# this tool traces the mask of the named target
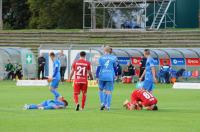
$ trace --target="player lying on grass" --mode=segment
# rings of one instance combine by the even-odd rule
[[[25,104],[23,109],[25,110],[32,109],[40,109],[44,110],[59,109],[63,109],[67,107],[68,106],[68,102],[64,99],[65,98],[61,96],[61,97],[58,98],[58,100],[46,100],[44,101],[40,104]]]
[[[158,110],[158,108],[156,104],[157,104],[157,100],[152,94],[147,91],[143,89],[137,89],[136,91],[135,89],[131,95],[131,99],[130,103],[128,100],[125,101],[123,105],[126,109],[131,110],[142,110],[143,106],[144,107],[148,110]]]

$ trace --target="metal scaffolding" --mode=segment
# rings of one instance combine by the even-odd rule
[[[117,11],[124,10],[139,12],[141,13],[137,15],[137,29],[152,29],[158,30],[161,26],[165,28],[169,27],[168,24],[171,27],[175,27],[175,0],[84,0],[83,5],[83,29],[95,29],[98,27],[98,29],[112,29],[116,28],[113,23],[114,23],[112,19],[116,13]],[[101,22],[100,21],[101,26],[102,27],[97,26],[97,19],[100,18]],[[169,8],[173,8],[173,12],[170,13],[168,12]],[[147,7],[152,7],[153,5],[153,10],[149,11]],[[118,29],[122,29],[122,22],[120,26],[118,23]],[[119,22],[120,18],[118,18]],[[135,28],[130,28],[133,29]]]

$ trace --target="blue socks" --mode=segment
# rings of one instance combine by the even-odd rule
[[[30,104],[28,108],[29,109],[38,109],[38,106],[34,104]]]
[[[99,93],[99,95],[101,106],[104,106],[108,109],[110,109],[112,98],[112,94],[111,93],[109,94],[105,93],[105,92],[100,90]]]
[[[60,95],[56,89],[52,89],[51,91],[54,95],[55,100],[57,100]]]
[[[104,104],[104,98],[105,94],[104,94],[103,90],[101,91],[100,89],[99,94],[99,95],[101,106],[105,105]]]
[[[112,97],[112,94],[106,94],[107,98],[106,96],[106,108],[109,109],[110,109]]]
[[[106,106],[107,104],[107,95],[108,94],[104,93],[104,101],[103,105]]]

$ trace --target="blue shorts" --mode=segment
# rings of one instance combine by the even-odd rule
[[[60,80],[56,79],[55,80],[54,78],[50,84],[51,87],[54,88],[58,88],[58,87]]]
[[[48,105],[47,102],[48,101],[44,101],[39,105],[43,106],[43,107]]]
[[[44,107],[47,106],[54,106],[56,104],[53,102],[51,102],[48,100],[44,101],[40,104],[40,105]]]
[[[113,91],[114,87],[114,82],[112,81],[100,81],[99,79],[99,89],[102,90]]]
[[[145,80],[144,80],[143,84],[143,88],[148,91],[151,92],[153,90],[154,86],[154,85],[153,81]]]

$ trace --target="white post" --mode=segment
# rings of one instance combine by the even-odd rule
[[[3,10],[2,7],[2,0],[0,0],[0,30],[4,29],[3,28],[3,24],[2,11]]]

